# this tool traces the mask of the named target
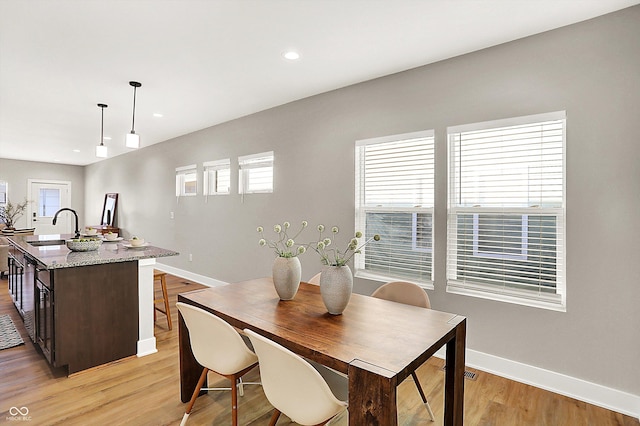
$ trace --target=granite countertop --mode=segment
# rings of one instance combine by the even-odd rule
[[[21,251],[33,258],[49,269],[77,267],[101,264],[134,261],[142,259],[165,257],[180,255],[177,252],[149,245],[137,248],[129,248],[121,241],[113,242],[104,241],[98,250],[85,252],[74,252],[68,249],[65,244],[59,245],[33,246],[29,242],[53,240],[64,240],[74,238],[70,233],[60,235],[8,236],[9,240],[15,244]]]

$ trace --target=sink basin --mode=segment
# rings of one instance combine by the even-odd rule
[[[37,247],[42,246],[63,245],[65,245],[65,240],[37,240],[35,241],[29,241],[28,243],[33,246]]]

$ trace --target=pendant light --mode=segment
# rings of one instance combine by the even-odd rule
[[[130,81],[128,84],[134,88],[133,106],[132,127],[131,132],[126,135],[125,145],[129,148],[139,148],[140,144],[140,139],[139,135],[135,133],[135,112],[136,90],[137,88],[141,87],[141,83],[133,81]]]
[[[96,105],[101,108],[101,125],[100,140],[100,144],[96,146],[96,157],[101,158],[106,158],[107,156],[107,148],[104,144],[103,142],[104,138],[103,136],[104,118],[104,108],[108,108],[108,105],[100,103]]]

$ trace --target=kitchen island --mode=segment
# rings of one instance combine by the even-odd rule
[[[9,289],[15,305],[22,316],[31,339],[38,345],[49,362],[56,367],[66,366],[69,374],[134,355],[142,356],[157,352],[154,334],[153,273],[156,258],[179,255],[177,252],[152,246],[132,248],[120,242],[104,242],[98,250],[86,252],[71,252],[63,242],[72,235],[9,236]]]

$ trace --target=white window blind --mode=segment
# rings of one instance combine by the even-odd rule
[[[447,291],[473,295],[562,310],[565,303],[564,245],[565,241],[564,212],[565,112],[544,114],[448,128],[450,172],[447,256]]]
[[[434,141],[433,130],[358,141],[356,141],[356,230],[361,230],[367,240],[378,233],[382,240],[367,245],[355,262],[356,275],[385,281],[406,279],[432,286],[432,233],[434,197]]]
[[[268,193],[273,192],[273,176],[274,154],[272,151],[263,153],[239,157],[238,161],[239,167],[239,191],[241,194],[256,193]]]
[[[212,195],[229,194],[230,188],[230,159],[222,159],[224,160],[211,161],[203,163],[204,171],[203,181],[204,185],[204,192],[205,196]]]
[[[176,197],[187,196],[193,196],[197,195],[197,166],[194,164],[190,165],[176,168]]]

